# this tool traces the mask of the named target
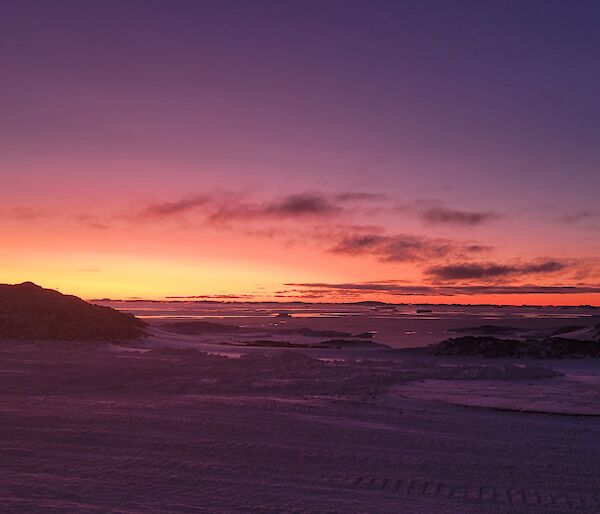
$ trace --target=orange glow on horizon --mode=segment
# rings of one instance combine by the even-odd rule
[[[190,229],[184,226],[142,226],[90,227],[80,223],[51,219],[21,220],[0,224],[6,246],[0,260],[1,282],[14,283],[29,281],[88,299],[99,298],[125,299],[134,297],[159,300],[169,296],[238,295],[245,300],[286,301],[296,300],[334,302],[372,300],[394,303],[437,303],[539,305],[600,305],[600,293],[564,294],[529,294],[430,296],[399,296],[383,292],[346,295],[324,293],[321,297],[306,297],[299,293],[282,296],[278,292],[291,289],[284,284],[309,282],[344,283],[395,280],[405,280],[410,286],[427,283],[417,263],[393,263],[381,262],[369,256],[343,256],[326,251],[315,242],[294,241],[286,242],[277,237],[266,237],[229,230]],[[568,280],[558,277],[554,283],[570,284]],[[536,285],[553,285],[550,281],[540,281]]]

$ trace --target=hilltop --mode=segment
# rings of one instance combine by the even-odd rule
[[[120,312],[112,308],[90,304],[75,296],[61,294],[57,291],[43,288],[31,282],[12,285],[0,284],[0,340],[51,340],[74,341],[95,341],[131,339],[141,336],[144,332],[145,323],[132,315]]]

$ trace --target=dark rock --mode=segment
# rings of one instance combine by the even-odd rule
[[[373,341],[359,340],[332,339],[334,340],[323,341],[317,344],[310,346],[317,348],[335,348],[339,349],[356,348],[389,348],[389,346],[381,343],[371,342]]]
[[[552,337],[541,339],[529,339],[524,341],[513,339],[504,339],[493,337],[466,336],[458,338],[452,338],[431,347],[431,353],[438,355],[475,356],[489,357],[530,358],[545,358],[549,359],[572,358],[600,358],[600,342],[590,341],[583,341],[557,337]]]

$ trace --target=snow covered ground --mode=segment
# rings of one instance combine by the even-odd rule
[[[0,500],[3,512],[324,512],[347,513],[545,513],[598,512],[600,481],[598,465],[600,427],[596,419],[478,411],[418,401],[388,403],[338,399],[291,399],[230,395],[118,395],[34,396],[23,401],[1,395],[3,413]]]
[[[431,356],[379,347],[287,349],[221,345],[223,335],[181,335],[154,328],[152,337],[133,345],[42,343],[3,343],[0,353],[0,512],[239,512],[421,513],[549,513],[600,512],[600,363],[593,361],[517,361]],[[383,330],[372,314],[337,318],[276,318],[269,313],[260,323],[345,330],[354,334],[373,328],[376,342],[392,343],[392,324],[409,322],[385,319]],[[503,323],[555,323],[556,317],[501,318]],[[480,321],[447,315],[446,326],[482,325]],[[294,335],[292,341],[307,342],[321,339]],[[588,313],[574,321],[586,324]],[[343,321],[355,317],[350,327]],[[256,333],[240,339],[252,340]]]
[[[453,380],[450,386],[447,381],[434,379],[395,387],[393,391],[401,397],[452,404],[501,410],[511,410],[538,413],[600,416],[600,382],[593,383],[580,383],[570,377],[559,379],[539,380],[528,382],[518,380],[509,382],[493,380]]]

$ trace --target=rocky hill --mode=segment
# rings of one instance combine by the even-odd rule
[[[122,313],[111,308],[90,304],[74,296],[64,295],[55,290],[45,289],[30,282],[13,285],[0,284],[0,340],[52,340],[75,341],[99,341],[132,339],[140,336],[144,333],[145,323],[130,314]]]
[[[431,347],[430,352],[436,355],[475,356],[487,357],[532,358],[558,359],[565,358],[600,358],[600,342],[591,340],[577,340],[560,337],[550,337],[546,338],[521,340],[515,339],[505,339],[489,336],[466,336],[457,338],[451,338]]]

